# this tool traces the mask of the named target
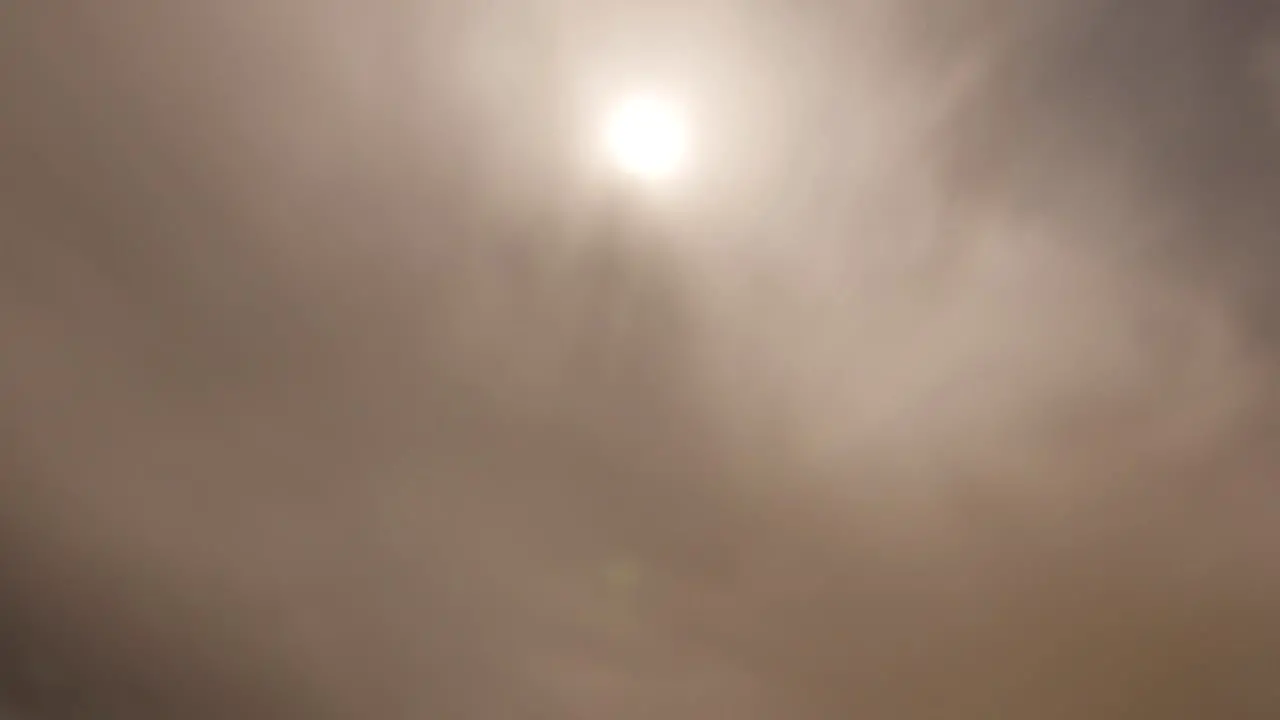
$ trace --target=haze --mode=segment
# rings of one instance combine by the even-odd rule
[[[1112,720],[1280,717],[1275,295],[1280,161],[1276,4],[1267,0],[862,0],[848,2],[301,0],[0,0],[0,687],[22,718],[804,720]],[[601,151],[602,123],[635,93],[667,103],[683,139],[622,166]]]

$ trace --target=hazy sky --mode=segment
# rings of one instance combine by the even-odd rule
[[[486,4],[424,0],[0,1],[0,600],[0,685],[34,718],[683,718],[1106,719],[1275,717],[1276,619],[1273,294],[1279,167],[1275,3],[1264,0],[857,0],[842,2],[504,0]],[[601,149],[609,112],[637,94],[671,103],[683,120],[687,163],[665,178],[626,177]]]

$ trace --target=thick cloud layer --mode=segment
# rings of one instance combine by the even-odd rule
[[[29,718],[989,718],[1275,717],[1277,606],[1273,277],[1280,173],[1275,8],[1246,0],[862,0],[852,3],[666,3],[509,0],[485,7],[431,0],[68,1],[0,5],[0,641],[0,684]],[[592,113],[615,89],[654,80],[679,88],[702,123],[695,176],[665,193],[622,188],[586,153]]]

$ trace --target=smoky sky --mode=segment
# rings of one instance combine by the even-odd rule
[[[1280,225],[1280,4],[1262,0],[859,0],[847,2],[303,0],[0,0],[0,689],[20,718],[759,719],[1028,717],[1040,720],[1275,717],[1280,646],[1276,548],[1275,234]],[[590,152],[598,108],[613,94],[651,82],[689,99],[694,173],[676,186],[648,189],[614,176]]]

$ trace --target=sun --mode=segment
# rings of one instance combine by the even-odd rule
[[[665,180],[679,175],[687,166],[690,138],[689,124],[683,107],[674,100],[654,94],[637,94],[622,99],[611,107],[605,117],[603,132],[604,149],[612,163],[623,173],[648,181]]]

